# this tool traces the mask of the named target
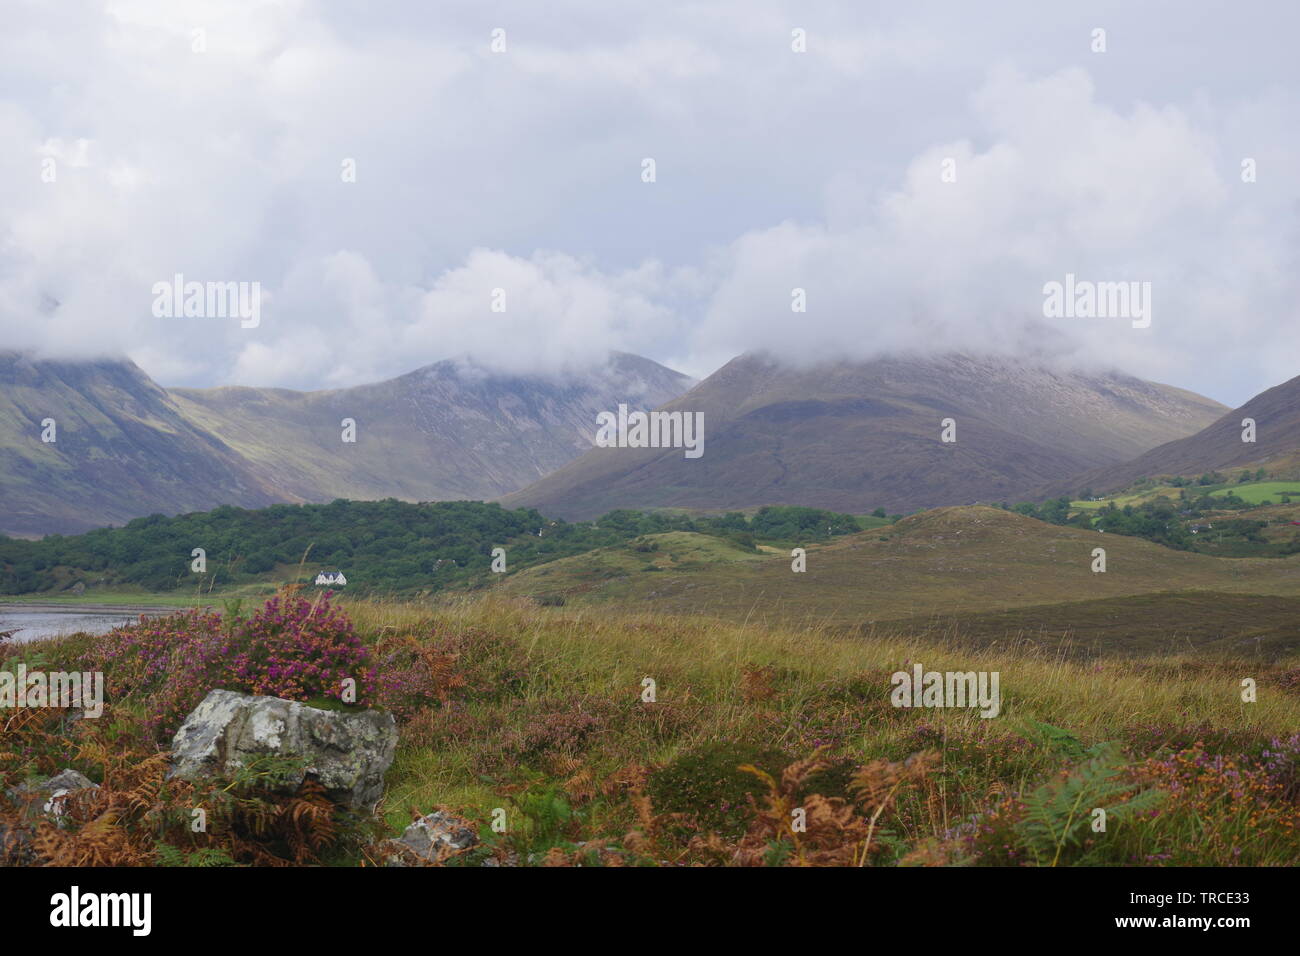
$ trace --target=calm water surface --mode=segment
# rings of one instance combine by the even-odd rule
[[[103,634],[123,624],[137,622],[142,611],[137,608],[118,610],[69,610],[42,608],[18,608],[12,606],[0,606],[0,632],[13,631],[8,641],[18,643],[44,638],[83,632],[94,634]],[[151,610],[143,612],[152,616],[160,612]]]

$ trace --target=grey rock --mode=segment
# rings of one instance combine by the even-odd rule
[[[422,817],[408,826],[399,839],[385,841],[386,866],[403,866],[412,861],[416,863],[439,863],[450,853],[467,849],[479,843],[478,836],[468,821],[442,811],[436,811]]]
[[[43,812],[54,817],[62,816],[67,798],[78,791],[89,789],[98,789],[97,785],[80,773],[71,769],[65,769],[45,782],[42,789],[50,795],[43,807]]]
[[[65,769],[50,777],[35,778],[12,788],[4,793],[23,813],[26,823],[9,829],[0,824],[0,857],[12,861],[25,861],[30,859],[31,825],[43,814],[62,826],[60,819],[68,809],[68,802],[87,790],[98,790],[100,785],[76,770]]]
[[[14,804],[25,809],[25,816],[29,819],[36,819],[42,814],[57,819],[65,813],[67,801],[74,798],[80,792],[99,787],[79,772],[68,767],[53,776],[28,781],[8,790],[6,795]]]
[[[98,787],[89,778],[75,770],[68,768],[32,787],[43,792],[53,793],[60,790],[65,791]]]
[[[301,703],[268,696],[256,696],[214,689],[187,717],[173,739],[173,765],[170,776],[194,782],[215,778],[230,779],[243,767],[266,766],[271,772],[262,782],[270,789],[292,793],[307,777],[317,780],[336,803],[371,810],[382,795],[384,774],[393,761],[398,735],[393,715],[373,710],[349,712],[319,709]]]

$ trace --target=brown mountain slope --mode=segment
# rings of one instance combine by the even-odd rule
[[[286,495],[310,500],[399,498],[409,500],[488,499],[523,487],[575,458],[591,445],[597,411],[621,402],[638,409],[653,407],[681,394],[693,383],[690,378],[647,359],[615,352],[605,366],[557,379],[506,377],[462,362],[443,361],[381,383],[340,390],[308,392],[254,388],[173,389],[171,393],[188,418],[238,451],[256,472]],[[356,422],[355,443],[343,443],[341,422],[347,417]]]
[[[522,491],[502,498],[504,504],[534,506],[545,513],[572,519],[593,517],[615,508],[679,507],[710,510],[741,509],[768,504],[795,504],[858,512],[878,507],[893,511],[1023,497],[1043,485],[1098,465],[1119,463],[1173,436],[1188,435],[1223,413],[1223,406],[1201,396],[1116,373],[1092,375],[1003,359],[950,356],[931,359],[897,357],[792,370],[763,355],[739,356],[663,410],[704,413],[704,456],[691,461],[678,449],[597,448]],[[942,419],[955,419],[957,442],[940,441]]]
[[[1078,488],[1090,488],[1099,493],[1106,493],[1123,488],[1140,478],[1160,475],[1185,476],[1249,465],[1256,467],[1292,461],[1300,449],[1300,380],[1299,376],[1263,392],[1239,408],[1229,412],[1195,434],[1165,443],[1129,461],[1093,469],[1071,479],[1067,486],[1059,482],[1044,487],[1043,495],[1066,493]],[[1243,442],[1242,420],[1252,418],[1256,424],[1256,442]]]
[[[651,408],[683,392],[693,380],[650,360],[616,352],[605,366],[552,379],[505,377],[464,362],[441,362],[389,381],[349,389],[315,392],[248,388],[162,389],[130,361],[54,362],[0,353],[0,533],[23,535],[78,532],[151,514],[205,510],[224,504],[259,507],[278,502],[328,501],[335,498],[428,500],[493,497],[519,488],[578,456],[592,441],[596,411],[624,402],[635,408]],[[57,420],[57,442],[41,443],[41,420]],[[356,442],[342,441],[344,418],[356,421]]]
[[[0,533],[27,535],[74,533],[156,512],[178,513],[205,509],[228,502],[262,507],[284,498],[251,471],[234,450],[187,420],[171,397],[130,361],[65,362],[35,361],[14,353],[0,354]],[[43,419],[55,420],[54,443],[41,442]]]

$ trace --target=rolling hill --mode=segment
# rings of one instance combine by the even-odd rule
[[[340,390],[312,392],[253,388],[163,389],[130,361],[59,362],[0,354],[0,533],[29,536],[77,532],[156,513],[172,514],[205,510],[224,504],[252,507],[343,498],[425,500],[490,498],[521,487],[579,455],[591,445],[597,411],[621,403],[640,409],[661,404],[689,387],[693,380],[644,358],[615,352],[606,366],[556,379],[503,377],[466,362],[443,361],[386,382]],[[41,422],[48,417],[57,420],[57,442],[41,442]],[[356,442],[342,441],[342,419],[356,421]]]
[[[743,355],[728,364],[662,410],[703,413],[704,455],[687,460],[679,448],[595,448],[539,481],[502,499],[509,506],[529,506],[565,519],[591,518],[616,508],[748,509],[766,504],[792,504],[858,513],[880,507],[898,513],[942,505],[1019,499],[1050,481],[1062,480],[1100,464],[1118,464],[1170,439],[1193,433],[1221,415],[1225,407],[1193,393],[1115,373],[1085,374],[1027,362],[957,355],[931,359],[898,357],[797,369],[760,355]],[[940,441],[942,419],[956,421],[956,442]]]
[[[1019,633],[1087,631],[1091,638],[1119,633],[1148,649],[1156,637],[1167,643],[1183,634],[1218,640],[1224,628],[1243,637],[1283,637],[1300,648],[1293,615],[1300,611],[1300,558],[1228,559],[1171,550],[1144,540],[1049,524],[989,506],[941,508],[907,517],[890,526],[807,546],[807,571],[794,574],[788,551],[758,555],[738,552],[717,541],[679,533],[644,539],[660,546],[651,551],[632,543],[604,548],[522,570],[495,585],[503,593],[601,607],[716,616],[724,619],[840,626],[969,636],[970,629],[991,639]],[[1093,548],[1106,549],[1107,571],[1092,572]],[[1254,606],[1268,621],[1254,620]],[[1223,626],[1210,634],[1210,623]]]

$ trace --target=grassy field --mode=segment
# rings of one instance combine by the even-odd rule
[[[185,608],[206,606],[220,602],[220,598],[230,596],[190,593],[104,590],[93,589],[83,594],[76,595],[66,591],[53,594],[0,595],[0,603],[16,605],[99,606],[140,606]]]
[[[1161,485],[1107,496],[1098,500],[1076,500],[1071,502],[1071,510],[1095,511],[1108,507],[1112,500],[1119,509],[1130,505],[1136,506],[1163,496],[1176,501],[1184,489],[1190,495],[1208,494],[1219,497],[1225,497],[1230,494],[1235,495],[1248,503],[1257,505],[1267,500],[1279,503],[1282,495],[1286,493],[1300,501],[1300,481],[1268,481],[1243,483],[1229,482],[1213,485],[1201,486],[1193,484],[1185,488],[1169,485]]]
[[[979,808],[994,783],[1020,790],[1063,765],[1063,753],[1030,747],[1039,722],[1066,729],[1082,746],[1140,735],[1143,728],[1183,726],[1245,740],[1300,732],[1300,699],[1293,693],[1271,690],[1257,705],[1243,706],[1236,689],[1242,665],[1228,658],[1214,665],[1181,655],[1080,663],[1028,641],[975,648],[952,643],[964,633],[851,635],[820,629],[777,627],[650,614],[612,615],[597,609],[548,609],[542,614],[525,604],[488,598],[434,610],[404,605],[358,605],[352,612],[365,631],[475,630],[512,636],[526,661],[519,702],[496,701],[479,708],[477,724],[503,734],[524,714],[573,714],[588,705],[601,722],[584,745],[584,773],[601,780],[629,761],[662,765],[700,745],[741,740],[803,756],[826,742],[855,759],[902,759],[926,741],[941,745],[952,785],[939,823],[945,829]],[[392,772],[386,810],[396,826],[412,808],[447,802],[464,810],[501,803],[502,795],[478,776],[487,742],[482,736],[451,744],[432,735],[403,750]],[[919,661],[932,670],[998,670],[1002,678],[1003,714],[991,722],[964,710],[906,711],[889,707],[889,673]],[[658,709],[640,704],[641,681],[648,675],[656,680]],[[1295,662],[1289,657],[1282,665],[1247,668],[1252,674],[1286,673]]]
[[[1300,481],[1268,481],[1254,483],[1226,486],[1212,492],[1211,496],[1220,497],[1232,494],[1251,504],[1261,504],[1268,499],[1275,504],[1279,503],[1284,495],[1300,500]]]
[[[855,519],[863,530],[872,530],[888,526],[893,523],[893,519],[886,517],[878,517],[874,515],[854,515]]]
[[[1006,611],[947,615],[942,614],[879,625],[880,632],[896,635],[911,635],[970,646],[989,646],[1006,643],[1027,646],[1079,659],[1121,656],[1162,656],[1277,661],[1300,651],[1300,598],[1198,591],[1181,591],[1024,607]]]
[[[541,607],[527,599],[491,594],[433,603],[354,601],[346,607],[357,632],[380,660],[398,642],[413,641],[436,676],[423,705],[399,711],[401,739],[378,815],[389,833],[399,832],[414,814],[442,808],[479,831],[482,844],[445,862],[562,865],[896,865],[1287,864],[1300,855],[1299,814],[1290,795],[1300,780],[1300,659],[1288,652],[1268,660],[1223,646],[1213,659],[1149,647],[1153,653],[1079,660],[1034,639],[981,643],[963,627],[864,631],[619,610],[604,605]],[[144,862],[181,859],[254,862],[283,857],[346,864],[373,858],[358,830],[352,843],[331,827],[314,847],[220,828],[198,838],[165,815],[176,794],[140,799],[162,783],[141,770],[158,764],[138,725],[152,698],[114,695],[114,663],[106,718],[40,732],[31,721],[0,733],[0,751],[16,755],[1,772],[10,784],[32,766],[73,766],[105,785],[97,799],[120,802],[118,822],[59,834],[52,859]],[[997,672],[1001,710],[988,719],[965,707],[910,709],[893,706],[891,674],[919,663],[930,671]],[[21,659],[51,666],[94,649],[94,639],[71,638],[18,648]],[[299,827],[309,794],[256,811]],[[1098,835],[1074,809],[1106,807],[1109,829]],[[807,808],[808,830],[789,829],[790,808]],[[1258,700],[1242,701],[1241,681],[1256,681]],[[149,823],[151,835],[125,830],[131,819]],[[1205,608],[1189,604],[1179,612],[1194,618]],[[503,833],[490,827],[496,814],[508,822]],[[1119,604],[1113,612],[1132,616],[1138,607]],[[1168,603],[1150,613],[1175,613]]]
[[[1098,510],[1107,507],[1112,500],[1119,509],[1129,505],[1135,506],[1161,496],[1177,499],[1181,488],[1170,485],[1160,485],[1155,487],[1108,496],[1097,500],[1076,500],[1071,502],[1070,506],[1072,510]]]

